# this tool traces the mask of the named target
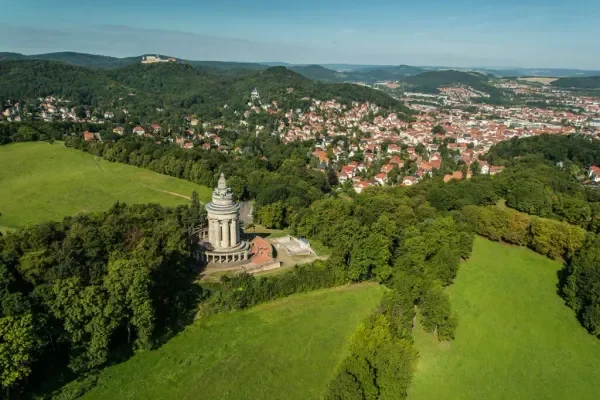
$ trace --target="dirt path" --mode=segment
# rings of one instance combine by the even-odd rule
[[[164,190],[152,187],[148,185],[140,183],[140,185],[153,190],[169,194],[180,197],[184,198],[191,201],[191,197],[186,196],[178,193]]]
[[[139,183],[140,185],[153,190],[165,193],[184,198],[191,201],[191,197],[186,196],[178,193],[164,190],[152,187],[148,185],[141,183]],[[97,165],[100,169],[101,171],[106,172],[106,171],[101,164],[99,160],[101,159],[97,156],[94,156],[94,160]]]
[[[104,168],[103,167],[99,161],[99,160],[98,156],[94,156],[94,160],[96,164],[100,169],[101,171],[105,172]]]

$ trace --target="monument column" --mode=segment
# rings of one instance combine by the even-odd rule
[[[249,252],[249,244],[241,239],[239,216],[239,212],[240,208],[239,203],[235,202],[231,188],[227,186],[226,179],[222,173],[218,181],[217,186],[213,192],[212,201],[206,205],[208,224],[209,222],[208,235],[212,248],[208,247],[206,253],[208,260],[217,263],[223,263],[238,262],[242,260],[247,260]]]
[[[215,221],[212,219],[210,219],[209,222],[209,233],[208,231],[209,237],[209,241],[212,245],[213,244],[215,243]]]
[[[237,234],[237,221],[233,218],[230,222],[230,246],[233,246],[237,245],[238,241]]]
[[[229,246],[229,230],[228,221],[221,221],[222,225],[222,236],[221,247],[226,248],[230,247]]]

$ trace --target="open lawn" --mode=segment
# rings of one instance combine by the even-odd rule
[[[81,151],[64,147],[62,143],[49,144],[44,142],[20,143],[0,146],[0,229],[5,230],[18,228],[49,220],[60,220],[66,216],[79,213],[105,210],[109,208],[117,201],[128,203],[158,203],[164,205],[171,206],[186,203],[193,190],[198,192],[201,200],[209,200],[211,189],[187,181],[163,175],[129,165],[108,162]]]
[[[536,83],[540,83],[545,85],[549,85],[552,82],[557,80],[559,78],[549,77],[520,77],[519,80]]]
[[[255,307],[249,310],[215,315],[198,321],[157,350],[140,353],[125,362],[107,368],[100,373],[97,385],[83,398],[92,399],[220,399],[320,399],[333,375],[336,367],[344,357],[348,340],[359,324],[379,303],[384,289],[372,282],[299,294]]]
[[[417,327],[414,340],[420,353],[418,369],[410,391],[409,400],[432,399],[598,399],[600,395],[600,341],[581,327],[572,310],[566,306],[556,292],[557,272],[561,265],[527,249],[495,243],[476,236],[472,258],[461,265],[456,281],[449,289],[453,309],[458,313],[459,323],[454,342],[439,344],[434,338]]]

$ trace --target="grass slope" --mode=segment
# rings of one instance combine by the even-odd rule
[[[333,375],[337,364],[344,357],[347,342],[361,321],[379,302],[383,292],[380,286],[371,283],[354,285],[300,294],[258,306],[247,311],[216,315],[195,323],[157,350],[138,354],[125,362],[105,369],[100,374],[97,386],[83,398],[89,399],[287,399],[319,399]]]
[[[600,392],[600,341],[585,331],[575,318],[573,311],[566,306],[556,292],[557,272],[562,266],[525,248],[511,247],[476,237],[472,258],[462,265],[455,283],[450,289],[451,302],[460,319],[455,342],[438,344],[431,335],[416,328],[415,341],[420,353],[420,361],[409,396],[410,400],[431,399],[597,399]]]
[[[117,201],[128,203],[158,203],[170,206],[186,203],[187,199],[167,192],[177,193],[189,197],[195,189],[203,200],[210,199],[210,189],[187,181],[170,177],[132,166],[104,161],[84,152],[64,147],[61,143],[50,144],[39,142],[37,143],[22,143],[0,146],[0,229],[13,229],[50,220],[60,220],[66,216],[79,213],[105,210],[109,208]]]

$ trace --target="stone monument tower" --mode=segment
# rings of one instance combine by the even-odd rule
[[[240,204],[233,200],[232,190],[228,187],[224,174],[221,174],[217,187],[213,192],[212,197],[212,201],[206,205],[208,224],[208,241],[211,246],[205,253],[208,262],[213,263],[228,264],[244,262],[248,260],[250,245],[246,242],[241,240],[241,233],[239,221],[239,216]]]

